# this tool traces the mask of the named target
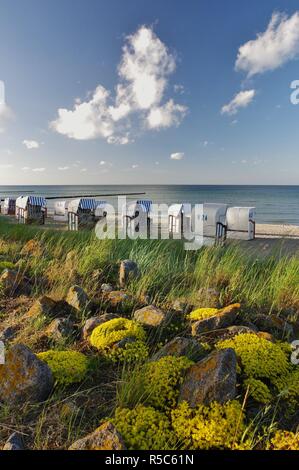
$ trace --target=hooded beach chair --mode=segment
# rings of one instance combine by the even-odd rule
[[[16,216],[19,223],[26,224],[34,223],[45,224],[46,210],[47,205],[45,197],[35,196],[23,196],[16,199]]]
[[[126,234],[130,233],[133,234],[139,233],[148,236],[150,229],[151,218],[150,217],[152,201],[148,200],[138,200],[136,201],[131,201],[124,205],[122,209],[122,227]]]
[[[253,207],[228,207],[226,215],[226,223],[228,236],[231,238],[240,239],[251,240],[255,239],[255,215],[256,209]]]

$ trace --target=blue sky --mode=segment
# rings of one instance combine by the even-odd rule
[[[253,184],[299,184],[299,105],[292,105],[290,84],[299,77],[299,1],[286,1],[188,0],[54,0],[0,0],[0,78],[5,84],[5,105],[0,103],[0,184],[124,184],[128,183]]]

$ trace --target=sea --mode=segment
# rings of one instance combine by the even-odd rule
[[[0,186],[0,199],[10,196],[16,197],[20,195],[34,195],[48,197],[48,207],[51,211],[54,206],[55,198],[61,200],[87,196],[95,196],[112,204],[117,205],[117,198],[115,194],[140,193],[144,194],[126,196],[128,200],[139,199],[148,199],[156,203],[170,204],[188,202],[192,204],[208,202],[225,203],[234,206],[256,207],[256,219],[258,223],[284,224],[299,225],[299,186],[286,186],[206,185],[73,185],[48,186]]]

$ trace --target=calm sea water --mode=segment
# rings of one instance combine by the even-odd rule
[[[145,192],[145,196],[137,196],[137,198],[149,199],[157,203],[164,203],[169,204],[183,202],[197,203],[212,202],[225,203],[236,206],[245,206],[256,207],[257,217],[257,221],[261,223],[286,223],[295,225],[299,225],[299,186],[258,186],[186,185],[123,185],[97,185],[77,186],[0,186],[0,198],[11,195],[32,194],[48,197],[57,196],[62,198],[68,196],[75,196],[94,195],[105,194],[104,200],[116,204],[116,198],[108,195],[114,193]],[[49,200],[48,204],[50,209],[53,207],[54,201]],[[128,199],[136,199],[136,197],[128,197]]]

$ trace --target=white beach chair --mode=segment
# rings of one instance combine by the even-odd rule
[[[107,205],[105,201],[98,201],[94,199],[86,198],[78,198],[70,202],[68,206],[68,222],[69,230],[76,231],[81,228],[88,228],[93,229],[100,217],[104,216],[103,206]]]
[[[44,224],[47,213],[46,207],[47,207],[46,199],[44,197],[36,196],[23,196],[16,199],[16,216],[19,223],[26,224],[33,223],[35,222],[40,224]]]
[[[14,198],[5,198],[3,203],[3,207],[2,212],[4,215],[15,215],[16,211],[16,199]]]
[[[173,236],[177,235],[182,237],[184,233],[190,233],[191,229],[191,221],[192,215],[191,204],[187,203],[182,203],[178,204],[174,204],[169,207],[168,212],[168,227],[169,233]]]
[[[226,219],[227,231],[228,238],[251,240],[255,239],[255,215],[256,209],[253,207],[229,207],[227,210]]]
[[[215,203],[204,203],[202,206],[202,212],[196,214],[193,207],[192,214],[192,227],[194,234],[204,238],[207,244],[213,243],[213,239],[217,243],[224,241],[226,237],[226,214],[228,206],[227,204]]]

